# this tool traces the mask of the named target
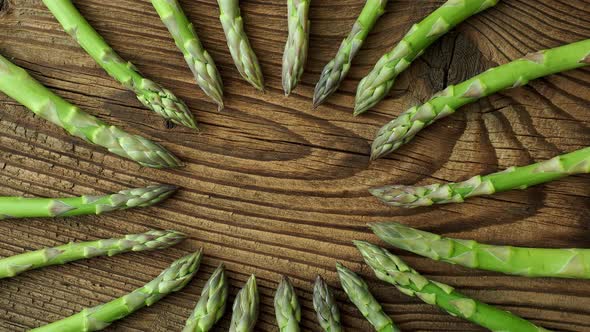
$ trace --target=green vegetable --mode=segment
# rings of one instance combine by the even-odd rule
[[[503,171],[482,176],[478,175],[464,182],[444,184],[435,184],[424,186],[413,186],[393,185],[370,189],[371,193],[387,204],[394,206],[414,208],[415,207],[458,202],[462,202],[467,198],[475,196],[492,194],[513,189],[525,189],[531,186],[559,179],[568,175],[590,173],[590,146],[582,149],[538,163],[522,167],[512,167]]]
[[[194,276],[200,264],[202,253],[200,251],[195,253],[188,255],[174,262],[156,278],[144,286],[122,297],[101,305],[87,309],[69,317],[41,327],[31,330],[35,332],[82,332],[96,331],[104,329],[117,320],[121,319],[146,306],[150,306],[158,301],[162,298],[170,293],[178,291],[184,287]]]
[[[413,107],[403,113],[396,119],[383,126],[378,132],[372,146],[371,159],[377,159],[395,150],[402,145],[410,141],[420,130],[436,121],[453,113],[460,107],[501,90],[512,87],[518,87],[526,84],[531,80],[544,76],[584,66],[590,64],[590,39],[530,54],[518,60],[490,69],[459,84],[450,86],[435,95],[428,101],[422,105]]]
[[[162,249],[169,247],[176,244],[185,239],[186,236],[182,233],[171,230],[164,231],[158,230],[151,230],[145,233],[127,235],[123,238],[105,239],[87,242],[70,243],[65,245],[33,251],[1,259],[0,260],[0,279],[4,278],[13,277],[21,273],[31,270],[54,265],[59,265],[78,260],[91,258],[99,256],[112,256],[123,253],[132,251],[136,252],[140,251]]]
[[[223,98],[223,85],[222,80],[213,59],[204,48],[199,39],[195,31],[192,23],[190,23],[177,0],[151,0],[152,4],[173,37],[177,46],[181,51],[198,84],[205,93],[218,104],[219,111],[224,108]]]
[[[217,0],[220,8],[220,18],[225,34],[230,52],[237,68],[243,78],[259,90],[264,91],[264,80],[257,57],[252,48],[245,31],[239,5],[239,0]]]
[[[205,332],[210,330],[221,318],[224,314],[228,295],[228,289],[229,285],[226,277],[224,265],[222,263],[213,273],[205,285],[200,298],[192,314],[188,319],[182,332]]]
[[[280,332],[296,332],[300,331],[299,324],[301,320],[301,310],[296,293],[288,277],[283,276],[274,298],[275,313],[278,326]]]
[[[335,57],[324,67],[319,80],[315,88],[313,100],[313,107],[316,108],[321,104],[332,94],[337,90],[341,83],[348,73],[353,59],[359,51],[369,32],[370,32],[380,16],[385,12],[385,7],[388,1],[386,0],[367,0],[366,3],[347,38],[343,40],[339,49]]]
[[[13,218],[46,217],[61,217],[94,214],[100,214],[106,212],[121,210],[136,207],[143,207],[150,206],[166,199],[177,190],[177,186],[165,185],[153,185],[143,188],[128,189],[112,194],[100,196],[87,196],[64,198],[36,198],[14,197],[0,197],[0,219]]]
[[[314,308],[317,314],[318,321],[324,332],[341,332],[342,330],[340,315],[337,303],[333,296],[332,292],[326,282],[319,276],[318,276],[315,282],[313,294],[313,302]]]
[[[156,168],[166,168],[182,166],[181,162],[173,155],[158,144],[140,136],[130,134],[114,126],[109,125],[94,117],[82,111],[53,93],[34,79],[23,69],[15,65],[0,55],[0,90],[9,96],[25,106],[38,116],[51,122],[63,128],[70,134],[91,143],[101,146],[118,155],[135,161],[144,166]]]
[[[259,312],[259,296],[255,277],[253,274],[237,295],[233,304],[233,311],[229,331],[232,332],[248,332],[253,331],[257,321]]]
[[[450,286],[427,279],[408,266],[398,257],[379,247],[363,241],[355,241],[356,246],[361,252],[366,263],[371,266],[378,278],[395,286],[400,291],[409,296],[416,296],[426,303],[437,306],[454,316],[460,317],[493,331],[518,332],[533,332],[548,331],[507,311],[501,310],[465,296],[457,292]]]
[[[288,37],[283,55],[282,76],[282,83],[285,94],[288,96],[297,85],[300,78],[304,71],[305,64],[307,59],[310,27],[309,12],[310,0],[287,0],[288,10]]]
[[[80,45],[108,74],[128,89],[134,92],[141,103],[153,111],[172,122],[192,128],[196,128],[196,124],[192,115],[185,104],[170,91],[150,80],[143,77],[131,63],[124,60],[112,49],[77,10],[70,0],[42,0],[63,27],[65,31],[73,37]]]
[[[590,249],[561,249],[529,248],[506,246],[497,246],[478,243],[474,241],[448,238],[435,234],[415,229],[396,223],[376,223],[370,225],[375,234],[384,241],[394,246],[432,259],[474,268],[530,277],[552,277],[567,278],[590,279]]]
[[[471,16],[497,4],[498,0],[449,0],[420,22],[413,25],[397,46],[383,56],[368,75],[362,79],[357,89],[355,104],[354,115],[358,115],[367,111],[374,106],[389,93],[397,76],[402,72],[434,42],[457,25]]]
[[[398,332],[400,331],[393,322],[390,317],[385,314],[381,306],[370,292],[368,286],[362,278],[341,264],[337,263],[337,269],[342,286],[349,298],[355,305],[363,315],[373,326],[377,332]]]

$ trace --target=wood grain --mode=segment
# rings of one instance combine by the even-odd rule
[[[368,222],[393,220],[454,237],[474,239],[490,243],[550,247],[590,247],[590,176],[576,176],[538,187],[471,200],[467,203],[407,211],[388,208],[369,196],[366,188],[389,183],[410,184],[461,180],[478,173],[495,171],[513,165],[523,165],[590,145],[590,70],[582,69],[534,81],[529,86],[500,93],[469,106],[419,134],[415,140],[388,158],[368,164],[369,143],[379,125],[440,89],[526,53],[590,37],[590,2],[586,0],[508,0],[469,20],[436,43],[400,77],[389,98],[366,116],[351,117],[355,86],[385,51],[395,44],[413,23],[444,3],[440,0],[394,0],[364,45],[340,91],[315,112],[311,110],[312,87],[363,6],[362,0],[312,0],[311,56],[302,83],[289,98],[283,96],[280,79],[282,50],[286,37],[286,3],[278,0],[242,0],[243,13],[250,39],[262,63],[268,90],[262,95],[241,79],[231,61],[213,0],[180,1],[219,66],[225,85],[227,110],[219,114],[214,104],[198,89],[182,57],[147,0],[76,1],[80,10],[121,56],[134,62],[146,76],[156,79],[185,100],[202,124],[202,134],[182,127],[167,129],[163,121],[140,105],[133,95],[114,82],[68,37],[39,0],[3,0],[0,9],[0,53],[13,59],[54,91],[102,119],[159,141],[188,163],[185,169],[170,171],[148,170],[75,139],[37,117],[4,95],[0,95],[0,195],[59,196],[104,193],[155,182],[183,185],[182,192],[158,207],[93,217],[4,221],[0,225],[0,256],[6,256],[49,245],[142,231],[149,227],[172,228],[190,233],[190,240],[170,250],[103,258],[30,272],[0,283],[0,331],[23,331],[117,297],[152,279],[176,257],[202,246],[207,255],[197,279],[183,291],[112,326],[109,331],[179,331],[193,308],[205,280],[221,260],[228,265],[232,299],[250,274],[257,274],[262,295],[262,313],[256,331],[276,331],[272,299],[280,274],[288,274],[294,282],[304,308],[303,330],[318,331],[311,303],[312,280],[320,273],[336,288],[347,331],[372,330],[339,289],[334,265],[338,260],[365,276],[377,298],[404,331],[477,331],[481,329],[413,299],[374,278],[350,243],[352,239],[377,240],[364,225]],[[588,281],[522,278],[465,269],[401,253],[402,257],[430,278],[453,285],[468,295],[516,313],[547,328],[560,331],[590,331],[590,285]],[[228,330],[229,312],[217,330]]]

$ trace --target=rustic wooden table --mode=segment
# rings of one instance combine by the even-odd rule
[[[176,257],[202,246],[207,254],[197,279],[183,291],[112,326],[109,331],[179,331],[193,307],[203,284],[218,263],[226,262],[231,280],[231,299],[250,274],[257,274],[262,295],[258,331],[276,331],[272,297],[281,273],[293,279],[304,309],[303,329],[319,331],[311,304],[312,280],[321,273],[337,291],[347,331],[370,331],[370,327],[339,288],[334,263],[341,261],[368,279],[372,290],[403,331],[481,331],[477,327],[404,295],[374,278],[349,241],[356,239],[378,241],[365,226],[367,222],[393,220],[456,237],[474,239],[489,243],[549,247],[590,247],[590,176],[575,176],[554,183],[457,204],[408,211],[386,207],[368,195],[367,187],[395,182],[407,184],[460,180],[476,174],[524,164],[590,145],[590,69],[581,69],[535,81],[531,85],[490,96],[433,126],[389,158],[368,163],[369,143],[379,125],[440,89],[526,53],[590,37],[590,2],[586,0],[507,0],[464,23],[436,43],[400,77],[390,97],[367,116],[351,117],[351,107],[357,82],[414,23],[444,2],[440,0],[394,0],[362,49],[340,91],[318,110],[310,110],[313,87],[323,66],[332,57],[362,7],[363,0],[312,0],[311,54],[302,84],[289,99],[283,96],[280,79],[282,50],[286,37],[286,1],[241,1],[247,29],[262,64],[268,91],[261,94],[241,79],[230,59],[213,0],[181,1],[206,47],[218,63],[225,85],[227,109],[220,113],[196,85],[180,53],[147,0],[75,1],[81,12],[122,56],[136,64],[142,72],[167,86],[186,101],[201,123],[202,133],[181,127],[167,128],[160,118],[142,107],[132,95],[107,76],[61,28],[39,0],[0,0],[0,52],[25,68],[48,87],[102,119],[159,141],[187,162],[185,169],[169,171],[146,169],[68,136],[64,131],[40,119],[4,95],[0,95],[0,195],[62,196],[109,192],[155,182],[179,184],[184,190],[158,207],[90,217],[1,221],[0,257],[70,241],[115,236],[152,227],[177,229],[189,233],[191,239],[170,250],[103,258],[30,272],[0,283],[0,330],[20,331],[53,321],[126,293],[152,279]],[[562,331],[590,331],[590,282],[577,280],[527,279],[456,267],[400,252],[403,258],[430,277],[457,287],[467,294],[516,313],[547,328]],[[227,330],[230,310],[217,330]]]

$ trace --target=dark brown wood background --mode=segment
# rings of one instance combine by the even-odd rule
[[[0,222],[0,256],[5,256],[69,241],[115,236],[151,228],[173,228],[189,233],[191,239],[170,250],[97,259],[34,271],[0,283],[0,330],[20,331],[50,322],[122,295],[152,279],[175,258],[202,246],[207,254],[198,277],[186,289],[113,325],[110,331],[179,331],[195,304],[203,284],[218,263],[226,262],[231,282],[231,300],[250,274],[258,276],[261,295],[261,313],[257,331],[276,331],[272,297],[281,273],[293,278],[304,310],[302,325],[305,330],[319,331],[311,304],[312,280],[321,273],[336,290],[347,331],[370,331],[370,327],[339,288],[334,266],[338,260],[365,276],[379,301],[404,331],[481,331],[477,327],[408,297],[374,278],[351,244],[351,239],[377,240],[364,225],[368,222],[393,220],[451,236],[498,244],[551,247],[590,247],[590,176],[575,176],[543,186],[471,200],[467,203],[412,210],[391,209],[370,197],[366,188],[389,183],[409,184],[461,180],[478,173],[491,172],[513,165],[522,165],[590,145],[590,69],[581,69],[535,81],[528,86],[496,94],[468,107],[422,132],[415,140],[384,160],[368,163],[369,144],[379,125],[446,86],[527,53],[590,37],[590,2],[586,0],[506,0],[482,14],[472,18],[437,42],[400,77],[390,97],[367,116],[351,117],[355,87],[376,61],[417,21],[442,4],[443,0],[393,0],[362,49],[341,89],[320,109],[311,111],[312,89],[324,64],[333,56],[363,5],[363,0],[312,0],[312,27],[309,63],[301,85],[289,99],[283,96],[280,79],[281,58],[286,35],[286,0],[245,0],[241,2],[249,36],[260,59],[267,83],[267,93],[261,94],[241,79],[230,59],[213,0],[181,1],[203,41],[217,62],[225,84],[227,109],[220,114],[194,83],[191,74],[148,0],[75,1],[80,10],[113,47],[148,76],[169,87],[186,101],[201,123],[201,134],[182,127],[167,129],[161,118],[143,108],[133,96],[105,74],[62,29],[39,0],[0,0],[0,52],[25,68],[55,92],[102,119],[159,141],[188,163],[185,169],[169,171],[149,170],[72,138],[59,128],[39,119],[5,95],[0,95],[0,195],[61,196],[104,193],[155,182],[179,184],[184,190],[158,207],[105,215],[63,219],[8,220]],[[424,259],[402,252],[402,257],[432,279],[445,282],[478,299],[512,311],[547,328],[562,331],[590,331],[590,282],[574,280],[528,279],[466,269]],[[228,330],[230,309],[217,330]]]

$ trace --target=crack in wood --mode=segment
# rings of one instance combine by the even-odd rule
[[[0,0],[0,16],[8,11],[8,0]]]

